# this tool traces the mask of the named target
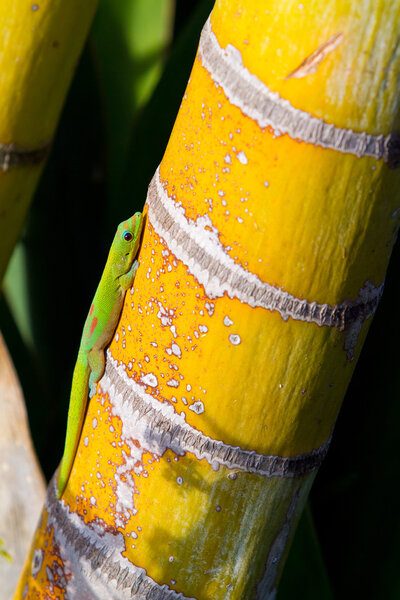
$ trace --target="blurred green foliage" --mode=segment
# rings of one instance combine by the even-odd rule
[[[6,277],[4,296],[0,299],[0,324],[23,386],[34,442],[46,478],[50,478],[59,462],[63,447],[71,377],[85,315],[105,262],[107,251],[117,223],[143,206],[149,182],[164,152],[192,66],[201,29],[213,5],[213,0],[100,0],[99,10],[67,100],[52,151],[34,201],[24,235],[16,249]],[[396,342],[400,328],[396,316],[400,293],[396,275],[400,262],[399,248],[393,256],[384,297],[374,321],[336,427],[332,447],[312,489],[310,504],[301,519],[289,556],[277,599],[325,600],[359,598],[395,600],[400,597],[400,583],[396,572],[400,563],[399,540],[397,445],[399,378],[396,366],[400,364],[399,346]]]

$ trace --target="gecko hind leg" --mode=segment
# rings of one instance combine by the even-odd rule
[[[96,392],[98,382],[101,378],[104,372],[105,366],[105,358],[103,350],[96,350],[92,349],[88,354],[88,363],[90,368],[89,385],[89,398],[92,398]]]

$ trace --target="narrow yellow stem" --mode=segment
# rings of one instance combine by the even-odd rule
[[[83,46],[98,0],[79,1],[45,0],[27,2],[23,0],[3,0],[0,4],[0,211],[0,281],[4,273],[9,257],[21,231],[27,211],[45,159],[49,152],[59,116],[75,67]]]

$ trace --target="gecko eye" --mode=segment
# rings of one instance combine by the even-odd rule
[[[123,239],[128,242],[132,240],[133,238],[133,236],[131,232],[127,231],[125,231],[123,235]]]

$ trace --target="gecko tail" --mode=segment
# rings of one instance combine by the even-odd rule
[[[71,474],[76,455],[87,410],[88,401],[89,369],[87,365],[80,362],[79,357],[74,370],[72,385],[68,415],[67,428],[64,451],[59,471],[57,486],[57,499],[60,499],[64,492]]]

